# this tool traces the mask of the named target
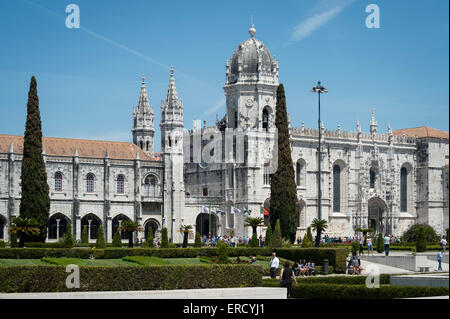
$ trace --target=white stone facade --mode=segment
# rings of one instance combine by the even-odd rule
[[[155,154],[153,148],[154,127],[153,108],[148,104],[147,90],[143,79],[138,105],[133,112],[133,143],[125,147],[140,149],[133,158],[113,155],[115,145],[97,144],[107,149],[101,156],[78,153],[78,146],[73,146],[71,154],[45,154],[51,202],[50,215],[61,214],[70,222],[76,239],[81,239],[82,226],[96,218],[103,224],[107,242],[111,242],[116,223],[126,218],[138,221],[147,228],[152,227],[159,237],[162,227],[167,227],[170,240],[177,243],[182,242],[182,234],[177,231],[181,225],[193,225],[196,230],[204,234],[210,231],[217,235],[251,235],[251,229],[243,224],[246,216],[262,216],[260,207],[267,207],[270,199],[270,168],[276,161],[275,128],[276,92],[278,85],[278,64],[261,41],[254,39],[255,31],[252,26],[249,39],[236,48],[230,63],[226,62],[226,116],[213,126],[184,130],[183,105],[178,98],[172,69],[167,94],[161,106],[161,154]],[[380,231],[400,236],[412,223],[431,224],[440,235],[448,228],[449,156],[448,132],[445,139],[440,136],[413,137],[393,132],[388,126],[388,134],[379,134],[373,109],[369,133],[362,132],[358,122],[355,132],[322,129],[321,158],[322,218],[328,221],[329,227],[326,232],[329,236],[353,236],[357,227],[373,227]],[[296,175],[298,203],[298,236],[302,236],[318,212],[318,129],[302,127],[290,127],[292,158]],[[7,228],[12,218],[19,215],[21,151],[14,149],[13,137],[3,136],[3,143],[9,145],[0,149],[0,224],[3,228],[0,239],[8,240]],[[195,141],[196,134],[204,137],[199,150],[208,150],[204,154],[220,159],[212,164],[202,158],[196,162],[200,153]],[[240,132],[231,148],[226,142],[226,132]],[[62,174],[60,189],[57,184],[56,174]],[[239,209],[241,214],[231,214],[231,206]],[[242,158],[235,152],[235,148],[243,148]],[[210,215],[200,213],[204,207],[211,211]],[[264,234],[265,227],[258,227],[258,234]],[[89,189],[89,182],[93,176],[93,189]],[[140,159],[141,149],[148,156]],[[144,238],[143,231],[137,238]],[[235,156],[228,158],[231,151]]]

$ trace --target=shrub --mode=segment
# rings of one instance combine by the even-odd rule
[[[274,231],[272,241],[272,247],[279,248],[283,247],[282,246],[282,239],[281,234],[280,223],[279,218],[276,222]]]
[[[83,229],[81,237],[81,242],[85,244],[88,244],[88,233],[87,226],[84,226]]]
[[[313,238],[311,230],[311,226],[310,225],[307,229],[307,234],[306,234],[308,239],[311,243],[313,242]]]
[[[168,236],[168,232],[166,227],[165,226],[162,230],[162,235],[161,248],[169,248]]]
[[[359,250],[360,244],[358,241],[353,241],[351,245],[351,249],[352,253],[356,254]]]
[[[177,248],[176,244],[172,243],[169,243],[168,246],[168,248]]]
[[[419,234],[416,243],[416,251],[418,252],[422,252],[426,251],[427,246],[426,237],[426,232],[424,228],[422,228],[419,230]]]
[[[116,231],[113,237],[112,246],[115,247],[122,247],[122,242],[121,235],[119,231]]]
[[[219,241],[217,245],[217,251],[218,249],[217,256],[217,263],[220,264],[226,264],[228,263],[228,259],[227,246],[223,241]]]
[[[270,247],[272,246],[273,236],[272,229],[270,223],[269,224],[266,230],[265,242],[265,246]]]
[[[422,229],[425,231],[425,238],[427,242],[439,242],[440,239],[433,227],[429,225],[423,224],[417,224],[410,226],[407,231],[403,234],[402,239],[403,240],[407,242],[417,242],[419,236]]]
[[[259,246],[259,242],[258,239],[257,234],[254,233],[252,236],[252,238],[249,244],[249,247],[257,247]]]
[[[309,276],[307,277],[301,277],[297,278],[299,285],[304,284],[329,284],[352,285],[365,285],[366,283],[367,276],[322,276],[318,277],[314,276]],[[263,287],[275,287],[279,286],[279,280],[275,279],[263,279]],[[389,274],[380,274],[380,285],[389,284],[391,275]]]
[[[308,238],[307,234],[305,234],[302,243],[301,247],[304,248],[310,248],[314,245],[312,245],[312,241]]]
[[[376,249],[378,253],[382,253],[384,250],[384,244],[383,237],[382,233],[379,233],[377,239],[376,245]]]
[[[201,247],[201,240],[200,233],[198,232],[196,232],[195,239],[194,247]]]
[[[0,240],[0,248],[4,248],[5,246],[5,242],[2,240]]]
[[[105,239],[104,234],[103,227],[104,226],[100,225],[97,232],[96,248],[101,249],[105,248]]]
[[[69,222],[67,225],[66,232],[63,237],[62,240],[62,246],[65,248],[70,248],[74,247],[75,243],[75,241],[72,234],[71,224]]]
[[[146,241],[147,245],[149,248],[153,248],[155,247],[153,235],[153,230],[150,228],[149,228],[147,237]]]
[[[10,236],[10,247],[13,248],[19,247],[18,246],[17,237],[17,233],[11,233]]]
[[[76,291],[111,291],[144,290],[187,289],[213,288],[254,287],[262,286],[261,268],[253,265],[172,265],[129,267],[80,267],[80,273],[81,283],[80,288],[67,289],[66,284],[67,273],[64,266],[52,266],[34,266],[0,267],[0,291],[9,293],[18,292],[53,292]]]

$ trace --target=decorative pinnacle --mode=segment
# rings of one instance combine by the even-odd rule
[[[252,39],[256,33],[256,29],[254,28],[254,24],[252,22],[252,17],[251,19],[251,27],[249,29],[249,31],[248,31],[251,37]]]
[[[145,84],[145,76],[143,73],[142,78],[142,84]]]
[[[172,78],[174,74],[174,70],[173,66],[171,66],[170,71],[171,76]]]

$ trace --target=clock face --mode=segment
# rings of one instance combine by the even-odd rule
[[[253,99],[252,98],[248,98],[246,102],[246,106],[249,107],[253,106]]]

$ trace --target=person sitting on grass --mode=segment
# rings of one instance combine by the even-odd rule
[[[298,277],[300,273],[300,262],[295,262],[292,267],[295,276]]]
[[[311,275],[315,276],[316,274],[315,263],[311,262],[309,262],[308,265],[308,271],[309,275]]]

